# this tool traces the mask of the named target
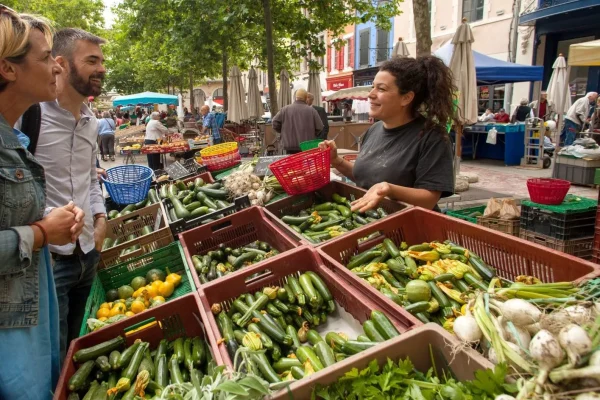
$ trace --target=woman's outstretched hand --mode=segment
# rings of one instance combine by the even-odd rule
[[[363,197],[351,203],[352,207],[351,208],[352,211],[364,212],[376,208],[383,198],[389,195],[390,191],[390,184],[383,182],[372,186]]]

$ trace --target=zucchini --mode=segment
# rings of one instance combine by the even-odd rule
[[[136,375],[142,360],[144,357],[144,353],[150,344],[145,342],[141,342],[137,348],[134,354],[126,368],[122,370],[121,377],[126,378],[131,381]]]
[[[296,358],[291,358],[283,357],[274,363],[273,362],[273,367],[276,372],[280,374],[291,369],[293,366],[302,367],[302,363]]]
[[[428,282],[427,282],[431,290],[432,295],[434,299],[438,302],[440,307],[451,307],[451,303],[450,302],[446,296],[436,284],[434,281],[430,281]],[[423,310],[421,311],[425,311],[427,310]]]
[[[404,285],[401,284],[393,275],[389,270],[380,270],[379,273],[392,287],[399,289],[404,289]]]
[[[298,349],[301,345],[298,337],[296,328],[292,325],[287,325],[286,330],[287,335],[289,335],[292,339],[293,344],[292,347],[296,349]]]
[[[183,345],[185,340],[181,337],[176,339],[173,342],[173,354],[176,356],[179,363],[183,363],[184,359],[185,359]]]
[[[482,260],[475,255],[471,254],[469,258],[470,263],[480,276],[486,281],[491,281],[496,275],[496,274],[493,268],[489,266]]]
[[[108,237],[106,237],[103,242],[102,249],[102,251],[106,250],[114,246],[114,240]]]
[[[170,196],[169,199],[171,202],[173,206],[173,208],[178,219],[189,219],[191,215],[190,211],[187,210],[179,199],[178,200],[176,196]]]
[[[303,291],[308,298],[308,302],[312,308],[317,309],[323,304],[323,299],[317,290],[313,286],[311,278],[308,274],[304,273],[299,278],[299,283]]]
[[[451,280],[454,280],[454,275],[451,273],[446,273],[436,276],[434,279],[435,282],[443,282]]]
[[[350,340],[343,344],[342,348],[342,352],[348,355],[352,355],[357,354],[362,351],[370,348],[380,343],[376,342],[351,341],[350,341]]]
[[[118,350],[114,350],[110,353],[109,358],[109,363],[113,371],[119,368],[118,363],[118,361],[120,357],[120,353]]]
[[[236,258],[232,265],[236,270],[242,267],[247,262],[251,263],[255,260],[258,255],[258,253],[254,252],[246,252]]]
[[[341,223],[341,219],[337,219],[333,218],[329,220],[328,221],[319,223],[314,225],[309,228],[310,231],[317,232],[323,231],[326,227],[327,228],[337,225]]]
[[[295,304],[296,300],[296,299],[295,295],[291,289],[291,288],[288,283],[285,283],[283,286],[284,290],[285,289],[287,297],[287,301],[290,305]],[[282,300],[282,301],[286,301],[286,300]]]
[[[430,306],[429,302],[425,301],[419,301],[421,302],[416,302],[408,305],[404,307],[404,309],[412,314],[416,314],[424,312],[428,310]]]
[[[259,335],[259,336],[264,348],[268,349],[272,349],[273,347],[273,342],[269,336],[262,331],[258,325],[254,323],[250,323],[247,327],[247,328],[249,332],[253,332]]]
[[[266,311],[273,317],[275,318],[279,317],[283,315],[281,311],[271,302],[269,302],[266,307]]]
[[[116,210],[110,210],[107,215],[108,219],[116,219],[119,214],[120,213]]]
[[[117,349],[123,346],[125,343],[124,337],[118,336],[116,338],[106,341],[94,346],[88,348],[82,349],[76,352],[73,357],[73,361],[77,363],[82,363],[90,360],[94,360],[99,356],[108,354],[112,351]]]
[[[388,213],[382,207],[378,207],[376,210],[380,218],[383,218],[388,216]]]
[[[175,354],[170,358],[169,362],[169,366],[168,364],[170,375],[170,379],[172,384],[182,384],[185,382],[181,373],[181,371],[179,367],[179,363],[176,355]]]
[[[98,357],[95,361],[96,366],[103,372],[108,372],[111,368],[111,366],[107,357],[103,355]]]
[[[335,206],[330,202],[326,202],[314,206],[314,210],[317,211],[324,211],[333,210],[333,206]]]
[[[147,371],[149,373],[150,379],[153,379],[155,375],[155,371],[154,364],[149,356],[145,356],[140,364],[140,365],[137,372],[138,374],[143,371]],[[145,353],[148,354],[148,352]]]
[[[158,347],[157,347],[155,356],[154,360],[155,368],[155,372],[158,371],[158,362],[161,355],[166,355],[168,350],[168,342],[166,339],[162,339],[159,343]]]
[[[273,345],[273,349],[271,349],[271,358],[274,362],[275,361],[279,360],[282,356],[282,352],[280,346],[276,343],[274,341]]]
[[[307,339],[313,346],[320,342],[324,341],[324,340],[316,330],[310,329],[307,334]]]
[[[166,199],[168,196],[168,192],[167,190],[168,184],[164,184],[160,186],[159,191],[159,195],[161,199]]]
[[[195,201],[187,204],[185,206],[186,209],[191,212],[196,209],[202,206],[202,203],[199,201]]]
[[[430,322],[429,318],[427,316],[424,312],[422,312],[414,314],[422,323],[426,324]]]
[[[201,187],[203,187],[205,184],[205,182],[202,178],[198,177],[193,181],[194,187],[195,189]]]
[[[165,388],[169,383],[168,365],[167,361],[166,354],[162,354],[157,358],[156,380],[155,378],[157,384]]]
[[[206,356],[206,349],[205,344],[200,337],[197,336],[192,339],[192,357],[195,365],[199,367],[202,366],[207,357]]]
[[[100,386],[96,380],[92,381],[83,398],[83,400],[92,400],[93,396]]]
[[[350,261],[347,267],[349,270],[367,263],[377,257],[379,257],[382,255],[382,251],[376,250],[369,250],[360,254]]]
[[[395,293],[391,290],[386,287],[382,287],[381,286],[380,291],[383,295],[391,300],[395,303],[401,306],[403,306],[404,302],[402,296],[399,295]]]
[[[284,313],[288,313],[290,312],[290,308],[282,301],[280,299],[276,299],[271,301],[271,302],[280,312]],[[283,293],[285,294],[283,295],[287,297],[287,294]],[[279,289],[282,290],[286,290],[284,289]],[[278,294],[279,296],[279,291]]]
[[[464,281],[469,285],[476,289],[479,289],[483,291],[487,291],[488,289],[488,285],[487,285],[476,277],[474,274],[469,273],[465,273],[463,277]],[[456,282],[460,282],[460,280]]]
[[[287,282],[291,289],[297,301],[300,306],[304,306],[306,303],[306,299],[301,287],[298,281],[295,277],[291,276],[290,275]]]
[[[192,357],[192,339],[187,337],[184,341],[183,350],[184,348],[184,366],[188,368],[187,369],[191,371],[194,367],[194,361]]]
[[[384,247],[388,252],[391,258],[394,259],[400,256],[400,251],[392,240],[388,238],[384,239],[383,244]]]
[[[302,367],[296,366],[292,366],[290,370],[292,375],[294,379],[300,380],[300,379],[304,378],[305,375],[304,370]]]
[[[455,279],[457,280],[453,280],[452,283],[456,289],[463,293],[468,291],[471,289],[469,285],[465,280],[461,279]],[[487,287],[483,290],[487,291]]]
[[[307,271],[305,274],[309,276],[315,288],[321,296],[326,303],[327,301],[327,310],[330,314],[335,311],[335,303],[333,297],[330,292],[327,286],[321,278],[315,272],[311,271]]]
[[[68,385],[70,391],[80,391],[85,387],[88,376],[90,375],[93,369],[95,364],[95,360],[88,360],[82,364],[69,380]]]
[[[326,344],[328,344],[332,349],[337,351],[341,350],[341,347],[347,340],[340,336],[338,333],[334,332],[328,332],[325,338]]]
[[[335,357],[333,351],[330,346],[328,346],[323,340],[314,345],[314,349],[317,356],[322,363],[325,368],[335,363]],[[342,345],[342,350],[343,348],[348,342],[347,342]]]
[[[311,347],[306,346],[302,346],[297,349],[295,354],[300,360],[304,365],[308,360],[316,373],[324,368],[323,364],[314,351]]]
[[[149,189],[148,195],[147,197],[150,204],[155,204],[159,202],[160,201],[158,197],[157,193],[155,189],[151,188],[152,189]]]
[[[128,211],[131,212],[132,212],[136,210],[136,205],[134,204],[130,204],[121,210],[121,214],[122,214]]]
[[[351,212],[349,208],[347,206],[343,205],[335,205],[335,208],[339,211],[343,218],[347,218],[351,217]]]
[[[236,353],[238,349],[238,345],[235,339],[235,336],[233,332],[233,324],[226,312],[220,312],[217,318],[220,327],[224,338],[228,353],[229,353],[230,357],[234,358]]]
[[[108,396],[107,392],[109,388],[107,382],[102,382],[97,388],[91,398],[91,400],[107,400]]]
[[[361,342],[371,342],[371,340],[365,335],[359,335],[358,337],[357,335],[357,340]]]
[[[214,203],[216,203],[217,207],[218,210],[224,209],[231,206],[232,205],[223,200],[218,200]]]
[[[109,373],[108,380],[108,384],[109,388],[114,388],[116,385],[118,381],[118,372],[116,371],[112,371]]]
[[[366,320],[363,324],[363,329],[365,333],[365,334],[371,341],[378,342],[382,342],[386,340],[384,336],[379,332],[374,323],[372,320]]]
[[[197,190],[199,193],[203,193],[208,197],[210,197],[214,199],[226,200],[228,198],[229,194],[227,190],[215,189],[210,189],[205,186],[203,187],[198,187]]]
[[[262,376],[270,383],[274,383],[281,382],[281,379],[273,369],[269,361],[264,353],[257,353],[251,355],[252,359],[256,364]]]

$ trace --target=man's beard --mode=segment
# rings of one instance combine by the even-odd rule
[[[93,74],[89,77],[87,81],[80,75],[74,63],[69,63],[70,68],[69,81],[70,85],[79,93],[84,96],[97,96],[101,94],[101,88],[91,83],[91,79],[98,79],[103,80],[105,76],[105,73],[97,73]]]

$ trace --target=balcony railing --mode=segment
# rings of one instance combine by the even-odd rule
[[[575,2],[579,0],[539,0],[539,5],[538,9],[541,9],[550,7],[567,3],[571,2]]]

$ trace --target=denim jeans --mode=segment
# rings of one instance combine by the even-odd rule
[[[71,340],[78,338],[85,311],[85,307],[96,272],[97,265],[101,256],[95,249],[86,254],[78,256],[69,256],[65,257],[59,256],[54,260],[54,265],[53,269],[59,309],[60,327],[60,341],[61,365],[64,358],[69,344]]]
[[[564,146],[568,146],[572,145],[576,138],[577,133],[581,130],[581,126],[568,119],[566,119],[560,136],[561,142],[564,142]]]

